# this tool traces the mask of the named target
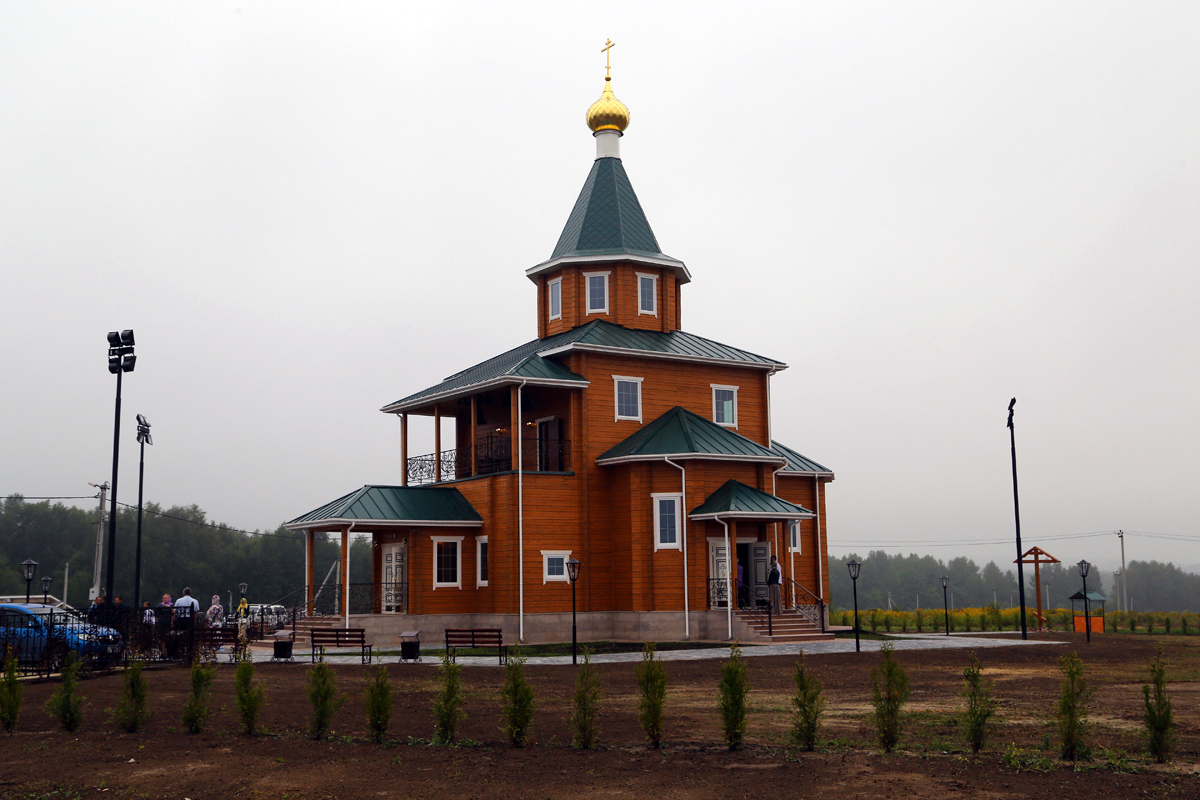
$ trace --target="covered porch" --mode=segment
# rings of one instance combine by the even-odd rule
[[[724,610],[731,616],[735,610],[754,612],[771,602],[768,578],[772,555],[777,559],[781,578],[780,601],[783,609],[799,612],[823,628],[826,605],[817,592],[795,579],[795,568],[788,556],[793,555],[792,540],[800,520],[814,518],[813,512],[803,507],[731,479],[710,495],[703,504],[689,513],[689,519],[697,523],[708,523],[707,541],[708,553],[707,601],[709,610]]]
[[[553,360],[522,352],[520,348],[448,378],[441,384],[384,407],[383,412],[396,414],[401,424],[402,486],[431,484],[515,471],[518,464],[523,472],[570,472],[573,466],[572,439],[573,424],[581,415],[578,390],[589,385],[585,379]],[[409,455],[409,419],[415,415],[432,419],[434,452],[425,454]],[[454,419],[454,447],[444,449],[442,427],[444,419]]]
[[[409,612],[409,553],[410,539],[424,529],[453,533],[455,529],[477,530],[483,526],[483,520],[461,493],[452,488],[367,485],[320,507],[285,524],[286,529],[304,531],[306,536],[304,585],[294,603],[303,607],[307,616],[337,616],[347,618],[360,614],[404,614]],[[351,583],[349,572],[350,534],[371,534],[372,580],[367,583]],[[331,573],[320,577],[315,574],[315,541],[318,532],[335,533],[340,537],[340,557]]]

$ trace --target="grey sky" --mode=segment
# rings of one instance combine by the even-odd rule
[[[1012,536],[1012,504],[1005,405],[1016,394],[1024,534],[1061,558],[1117,566],[1116,538],[1053,541],[1043,537],[1120,528],[1200,538],[1200,421],[1200,6],[1194,3],[646,4],[503,6],[496,4],[0,4],[0,338],[8,367],[0,385],[0,494],[81,495],[110,474],[113,382],[105,367],[105,332],[131,326],[138,333],[138,369],[125,382],[121,500],[136,498],[135,413],[154,423],[146,496],[162,504],[195,503],[232,526],[270,528],[364,483],[399,483],[399,424],[378,407],[535,336],[534,290],[521,271],[548,257],[594,157],[583,113],[603,87],[603,39],[612,37],[614,90],[633,112],[621,154],[664,252],[687,261],[695,280],[684,289],[684,328],[790,363],[774,382],[774,436],[836,470],[828,498],[831,553],[891,542],[886,550],[1012,561],[1012,547],[920,545]],[[1127,555],[1200,565],[1200,543],[1132,536]],[[412,452],[432,451],[432,423],[416,420]]]

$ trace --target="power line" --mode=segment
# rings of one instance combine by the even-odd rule
[[[233,532],[254,536],[269,536],[294,540],[299,538],[292,534],[283,534],[275,532],[251,531],[236,528],[223,524],[217,524],[192,520],[153,510],[143,507],[143,513],[150,514],[194,525],[212,528],[218,530]],[[118,501],[118,505],[133,509],[138,506]]]
[[[97,494],[85,496],[27,496],[18,494],[16,495],[10,495],[0,499],[9,500],[19,499],[22,500],[53,500],[76,499],[96,499],[100,496]]]

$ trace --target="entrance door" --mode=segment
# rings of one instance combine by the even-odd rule
[[[742,572],[745,588],[739,587],[739,603],[754,607],[758,600],[769,601],[769,593],[767,581],[771,551],[770,544],[765,542],[751,542],[737,544],[737,557],[739,566],[744,567]]]
[[[561,421],[552,417],[537,421],[538,447],[538,471],[562,471],[562,461],[559,442],[560,438]]]
[[[710,550],[709,587],[708,593],[709,601],[709,607],[713,609],[726,608],[728,604],[728,560],[725,544],[716,542],[710,542]]]
[[[405,613],[407,594],[407,572],[406,543],[383,544],[381,548],[383,558],[382,581],[382,613]]]

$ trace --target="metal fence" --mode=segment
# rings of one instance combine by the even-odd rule
[[[143,609],[136,613],[128,608],[90,610],[87,614],[72,610],[28,606],[0,609],[0,652],[15,655],[21,673],[47,675],[59,671],[71,652],[75,653],[85,669],[102,669],[121,666],[132,660],[151,662],[190,662],[194,657],[194,631],[203,619],[186,608],[165,608]]]
[[[407,612],[407,582],[393,582],[389,583],[352,583],[348,585],[348,602],[344,602],[343,584],[330,583],[313,585],[313,616],[344,616],[346,607],[351,615]],[[294,607],[300,617],[307,616],[307,591],[303,591],[297,599],[296,592],[288,596],[288,603],[295,603]]]

